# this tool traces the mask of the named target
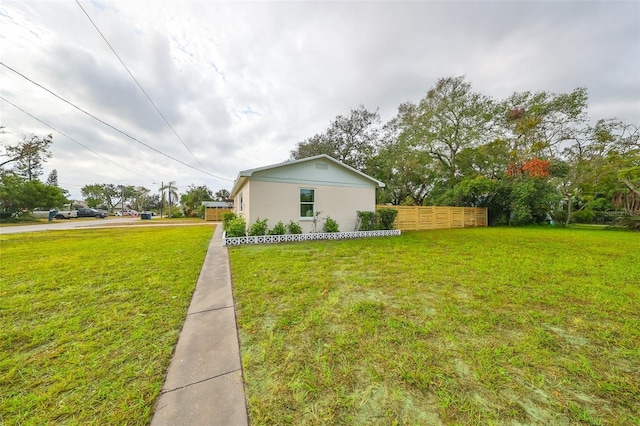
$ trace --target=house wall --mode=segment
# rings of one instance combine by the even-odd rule
[[[328,216],[337,221],[340,231],[354,231],[357,220],[356,211],[375,211],[375,187],[371,185],[358,187],[339,186],[322,184],[317,182],[301,183],[290,183],[259,181],[251,180],[250,185],[249,197],[244,197],[245,207],[247,211],[243,213],[249,227],[258,219],[267,219],[270,230],[277,222],[281,221],[286,225],[291,220],[300,224],[304,232],[313,232],[313,218],[300,218],[300,189],[315,189],[315,212],[321,212],[317,225],[317,232],[322,232],[322,226],[324,219]],[[241,191],[247,192],[247,184]],[[240,199],[236,198],[236,207]]]
[[[244,218],[247,224],[251,224],[250,209],[250,195],[251,183],[248,179],[240,189],[234,198],[234,206],[233,210],[235,214]]]

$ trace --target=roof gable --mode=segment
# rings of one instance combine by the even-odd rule
[[[247,179],[262,181],[307,184],[319,184],[339,186],[368,187],[385,187],[383,183],[327,155],[323,154],[298,160],[289,161],[268,166],[241,171],[238,176],[231,193],[233,198]]]

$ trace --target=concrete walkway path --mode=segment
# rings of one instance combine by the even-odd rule
[[[231,425],[248,425],[248,420],[232,289],[227,248],[222,245],[222,227],[218,224],[209,247],[174,355],[151,422],[151,426],[170,425]]]

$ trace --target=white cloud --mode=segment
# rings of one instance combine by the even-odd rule
[[[75,2],[4,1],[0,6],[0,53],[3,62],[154,148],[198,168],[203,164],[212,175],[233,179],[240,170],[285,160],[296,143],[324,130],[335,116],[363,104],[370,109],[379,108],[384,121],[392,118],[401,102],[420,100],[438,78],[464,74],[475,90],[499,99],[519,90],[567,92],[584,85],[590,93],[590,114],[594,118],[617,117],[640,125],[640,2],[167,2],[81,2],[84,8],[198,160],[191,155],[155,111]],[[57,169],[61,181],[78,198],[81,185],[99,182],[153,186],[152,182],[175,180],[180,188],[204,184],[213,189],[231,188],[232,182],[203,174],[158,154],[91,119],[2,67],[0,71],[0,93],[11,101],[125,168],[123,169],[54,133],[53,155],[46,170]],[[3,143],[15,142],[24,133],[49,134],[51,130],[0,100],[0,121],[13,133],[1,136]]]

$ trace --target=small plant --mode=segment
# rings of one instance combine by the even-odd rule
[[[323,213],[320,211],[316,211],[313,217],[313,231],[314,233],[318,232],[317,230],[317,226],[320,214]]]
[[[269,235],[285,235],[287,230],[284,224],[280,221],[275,225],[273,229],[269,231]]]
[[[257,236],[266,235],[268,227],[267,226],[267,219],[261,220],[258,218],[255,223],[250,226],[249,231],[249,236]]]
[[[333,219],[328,216],[326,217],[323,227],[323,231],[329,233],[335,232],[339,232],[339,227],[337,222]]]
[[[292,220],[286,225],[287,231],[291,234],[302,234],[302,229],[298,222],[293,222]]]
[[[228,231],[228,227],[230,222],[238,217],[234,212],[224,212],[222,216],[223,230]]]
[[[363,231],[367,231],[376,230],[378,226],[377,225],[377,216],[376,212],[372,211],[357,211],[357,214],[359,222],[359,229],[357,230]]]
[[[227,229],[225,229],[227,237],[242,237],[246,235],[246,223],[243,217],[235,217],[227,222]]]
[[[377,213],[379,220],[379,228],[383,230],[390,230],[394,229],[394,222],[396,218],[398,211],[394,209],[386,208],[378,209]]]

